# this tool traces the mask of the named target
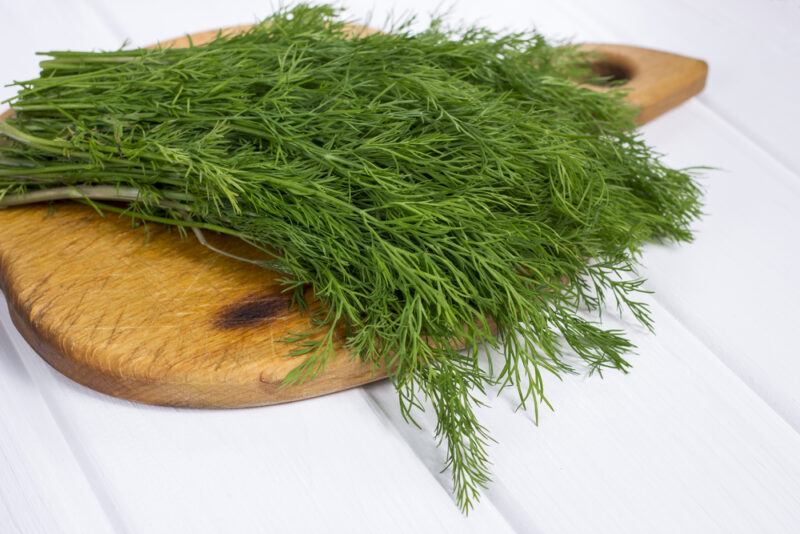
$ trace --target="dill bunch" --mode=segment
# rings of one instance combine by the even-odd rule
[[[18,83],[19,92],[10,102],[17,115],[0,125],[0,207],[69,197],[140,220],[160,222],[199,232],[216,231],[238,237],[269,254],[263,266],[285,273],[284,285],[301,307],[308,287],[323,304],[315,319],[325,335],[297,334],[295,355],[306,358],[286,380],[305,381],[324,371],[339,331],[354,355],[389,372],[407,420],[428,402],[437,416],[436,436],[445,444],[457,503],[467,511],[490,480],[487,447],[491,439],[474,410],[488,386],[517,388],[520,405],[536,412],[544,398],[542,374],[571,372],[565,356],[574,353],[593,369],[628,367],[624,357],[633,345],[621,334],[586,318],[585,310],[599,312],[609,296],[649,327],[648,309],[634,299],[643,281],[631,276],[641,244],[654,240],[689,241],[691,221],[700,214],[699,191],[687,172],[666,167],[635,132],[632,111],[618,91],[594,92],[574,83],[587,75],[588,58],[570,46],[551,46],[536,32],[498,33],[478,27],[450,31],[437,19],[423,32],[412,34],[406,22],[385,33],[352,35],[334,7],[301,5],[280,11],[241,35],[220,37],[203,47],[122,50],[107,52],[47,52],[38,78]],[[494,349],[504,357],[501,368],[479,365],[482,346]]]

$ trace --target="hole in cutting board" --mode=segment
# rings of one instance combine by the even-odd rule
[[[607,58],[602,58],[591,63],[591,67],[592,73],[595,78],[588,83],[597,86],[619,86],[629,81],[632,76],[630,69],[624,65]]]

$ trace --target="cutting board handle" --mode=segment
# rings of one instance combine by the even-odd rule
[[[596,53],[600,56],[593,64],[595,73],[623,83],[618,86],[627,91],[627,100],[641,110],[636,118],[637,124],[643,124],[677,106],[703,90],[708,74],[708,64],[702,60],[652,49],[626,45],[610,44],[583,44],[580,48]],[[592,87],[598,90],[605,90],[608,88]]]

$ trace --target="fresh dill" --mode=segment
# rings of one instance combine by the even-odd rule
[[[451,30],[438,20],[417,34],[404,23],[383,33],[351,35],[335,7],[300,5],[280,11],[243,34],[218,38],[205,46],[92,52],[48,51],[38,78],[18,83],[19,93],[10,101],[16,116],[0,124],[0,207],[70,198],[133,217],[193,229],[204,243],[202,231],[219,231],[242,239],[270,255],[263,265],[284,273],[284,284],[300,304],[307,287],[323,304],[315,319],[328,334],[288,339],[305,359],[286,380],[305,381],[323,372],[339,331],[354,355],[387,371],[399,394],[402,414],[411,421],[414,411],[429,402],[437,417],[436,435],[446,446],[456,500],[465,511],[474,505],[490,478],[487,446],[491,439],[474,412],[487,386],[516,387],[521,405],[536,411],[544,399],[542,374],[572,372],[564,355],[574,352],[593,369],[628,367],[624,357],[633,345],[622,335],[585,318],[585,310],[599,312],[609,294],[649,327],[648,309],[634,299],[643,282],[631,278],[639,248],[649,240],[690,241],[690,222],[700,214],[699,190],[687,172],[666,167],[634,130],[634,113],[618,91],[594,92],[574,82],[587,74],[587,57],[571,46],[552,46],[535,32],[499,33],[480,27]],[[490,371],[479,365],[481,347],[493,348],[504,356],[503,366]]]

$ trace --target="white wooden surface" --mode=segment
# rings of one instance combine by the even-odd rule
[[[616,41],[661,48],[708,59],[712,70],[707,90],[700,97],[644,128],[644,135],[675,165],[707,164],[721,169],[704,176],[707,216],[697,224],[697,242],[679,247],[650,246],[643,257],[658,331],[654,337],[622,321],[639,347],[630,375],[607,373],[604,378],[579,376],[549,381],[548,393],[556,408],[535,427],[527,414],[515,412],[511,395],[492,396],[481,415],[499,442],[492,450],[495,479],[483,503],[465,519],[450,500],[448,476],[439,472],[443,454],[431,441],[432,418],[424,418],[422,432],[402,422],[392,388],[384,383],[295,404],[237,411],[183,410],[143,406],[103,396],[66,380],[43,363],[13,328],[3,304],[0,313],[0,533],[409,532],[615,532],[800,532],[800,351],[796,344],[800,296],[795,274],[800,254],[800,150],[800,109],[795,94],[800,77],[799,0],[666,2],[662,0],[622,1],[473,0],[454,5],[453,18],[519,29],[535,23],[545,34],[585,41]],[[36,75],[35,50],[116,47],[126,38],[139,45],[191,31],[255,20],[271,11],[264,0],[126,0],[0,0],[0,82]],[[344,3],[354,18],[362,19],[371,9],[378,23],[391,11],[428,13],[425,1],[379,4],[352,0]],[[0,97],[8,98],[14,90],[2,87]]]

